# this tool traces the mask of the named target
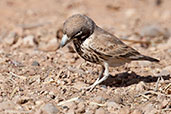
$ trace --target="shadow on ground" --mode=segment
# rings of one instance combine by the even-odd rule
[[[146,83],[150,83],[157,82],[158,78],[161,77],[165,80],[169,80],[171,78],[170,75],[164,76],[152,76],[150,75],[146,76],[142,76],[138,75],[134,72],[131,73],[125,72],[117,74],[114,76],[110,75],[107,80],[102,83],[103,84],[107,86],[114,87],[125,87],[129,86],[133,84],[137,84],[142,81]]]

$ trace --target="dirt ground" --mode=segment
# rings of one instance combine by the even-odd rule
[[[82,114],[167,114],[171,113],[171,27],[171,0],[84,0],[0,0],[0,114]],[[136,61],[117,68],[110,68],[110,77],[104,82],[96,87],[92,92],[86,91],[82,91],[81,88],[89,86],[96,80],[101,69],[99,65],[93,64],[86,62],[77,55],[73,49],[71,44],[61,49],[57,50],[62,34],[61,30],[62,25],[66,18],[77,13],[85,14],[94,20],[96,24],[115,35],[126,43],[145,55],[160,59],[160,63],[152,63],[145,61]]]

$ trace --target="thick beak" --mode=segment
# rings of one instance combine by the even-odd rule
[[[65,46],[69,41],[69,40],[68,36],[64,34],[61,41],[60,48]]]

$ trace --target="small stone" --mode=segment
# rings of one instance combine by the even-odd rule
[[[77,107],[75,103],[73,102],[67,102],[69,103],[65,103],[63,106],[63,107],[67,107],[69,109],[75,109]]]
[[[44,102],[41,100],[39,100],[34,103],[39,106],[43,104]]]
[[[86,110],[85,114],[94,114],[94,111],[92,110]]]
[[[121,95],[117,95],[112,99],[113,101],[111,102],[114,102],[118,104],[123,104],[123,100]]]
[[[164,69],[157,75],[162,76],[166,76],[170,75],[170,72],[167,70]]]
[[[16,108],[18,105],[11,101],[7,101],[0,103],[0,110],[14,109],[16,109]]]
[[[136,86],[136,91],[141,92],[145,89],[145,83],[143,81],[139,82]]]
[[[17,37],[17,33],[15,32],[10,32],[6,38],[4,40],[5,43],[9,45],[12,45],[16,43],[18,39]]]
[[[151,65],[152,63],[148,61],[137,61],[140,66],[143,67],[147,67]]]
[[[86,84],[83,82],[79,82],[81,81],[74,83],[74,86],[73,87],[79,90],[84,87],[86,87]]]
[[[161,16],[161,19],[165,21],[167,21],[171,16],[171,11],[169,10],[167,10],[163,12]],[[158,1],[159,1],[160,0],[158,0]]]
[[[56,97],[54,93],[55,92],[50,91],[52,92],[49,92],[49,95],[51,99],[55,99]]]
[[[166,107],[169,102],[169,101],[165,99],[165,101],[164,99],[161,103],[161,107],[160,108],[162,109]]]
[[[59,43],[56,38],[54,38],[50,40],[47,44],[43,43],[39,45],[39,49],[45,51],[54,51],[58,49],[59,47]]]
[[[71,109],[67,111],[68,112],[64,114],[76,114],[74,110],[75,109]]]
[[[12,59],[9,63],[17,67],[24,67],[24,66],[21,62],[13,60]]]
[[[128,107],[123,107],[125,108],[122,108],[119,110],[119,114],[129,114],[130,111]]]
[[[96,114],[106,114],[104,109],[102,108],[100,108],[96,110],[95,113]]]
[[[169,71],[171,74],[171,66],[168,66],[163,69],[164,70]]]
[[[39,62],[35,61],[33,61],[32,64],[32,66],[40,66]]]
[[[153,104],[149,103],[151,104],[148,104],[143,107],[142,108],[143,113],[146,114],[153,114],[157,113],[157,109],[154,108]]]
[[[151,37],[156,37],[162,35],[163,31],[163,30],[160,26],[156,25],[147,25],[143,27],[140,32],[141,36],[143,36],[146,37],[144,36]]]
[[[98,96],[94,98],[94,101],[98,103],[102,103],[103,100],[104,102],[104,98],[102,96]]]
[[[85,111],[85,104],[82,102],[81,101],[78,105],[77,113],[84,113]]]
[[[120,105],[115,102],[111,101],[112,102],[107,102],[107,106],[111,108],[120,108]]]
[[[135,9],[127,9],[125,13],[126,17],[133,17],[131,16],[135,15],[136,11]]]
[[[142,111],[141,111],[137,109],[136,109],[130,114],[143,114]]]
[[[46,104],[41,108],[41,110],[42,112],[48,114],[56,114],[60,111],[56,108],[56,106],[50,103]]]
[[[21,98],[16,102],[21,105],[28,103],[30,99],[26,97],[22,97],[24,98]]]
[[[22,46],[23,45],[25,47],[31,47],[35,46],[36,43],[35,38],[33,35],[29,35],[23,38]]]

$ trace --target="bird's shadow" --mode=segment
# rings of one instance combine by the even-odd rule
[[[114,87],[125,87],[135,84],[137,84],[142,81],[146,83],[150,83],[157,82],[157,81],[159,77],[160,76],[152,76],[150,75],[146,76],[142,76],[138,75],[134,72],[128,73],[129,72],[124,72],[122,73],[117,74],[114,76],[110,75],[107,80],[105,80],[102,84],[107,86]],[[165,80],[169,80],[171,78],[170,75],[166,75],[168,76],[163,76],[161,77]]]

